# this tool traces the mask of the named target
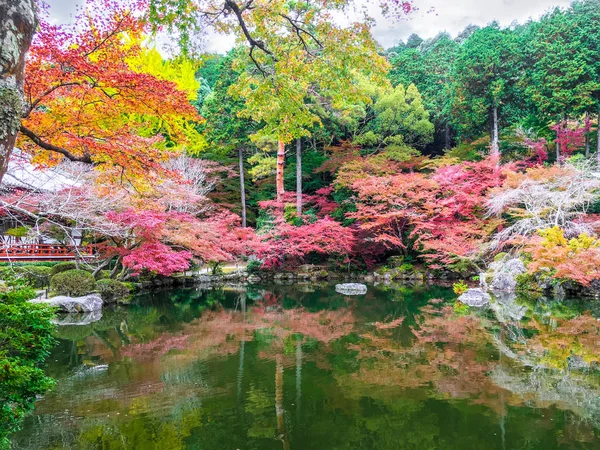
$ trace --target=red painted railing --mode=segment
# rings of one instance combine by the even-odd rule
[[[13,245],[5,245],[0,248],[0,261],[21,260],[39,261],[50,260],[72,260],[78,257],[92,257],[91,249],[87,247],[80,247],[57,244],[17,244]]]

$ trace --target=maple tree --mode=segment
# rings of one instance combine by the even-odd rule
[[[76,182],[69,182],[49,192],[37,192],[17,190],[2,196],[0,200],[4,213],[20,221],[33,223],[37,233],[54,235],[58,233],[68,236],[67,241],[73,241],[75,235],[82,235],[84,240],[92,245],[97,258],[94,262],[82,258],[78,264],[87,265],[96,273],[108,266],[111,261],[115,263],[112,276],[126,277],[139,274],[142,270],[167,275],[186,270],[193,259],[199,262],[227,261],[250,251],[255,243],[253,231],[239,227],[239,217],[229,212],[217,210],[206,197],[211,188],[211,182],[206,176],[206,169],[201,160],[180,157],[166,164],[169,170],[178,172],[176,177],[159,184],[141,195],[128,185],[108,185],[97,182],[101,175],[88,167],[73,163],[61,163],[55,170],[61,169],[62,176],[70,173]]]
[[[583,233],[570,239],[566,239],[563,228],[556,226],[538,231],[539,236],[532,238],[526,247],[526,251],[530,252],[533,259],[528,266],[528,270],[534,274],[540,271],[545,270],[558,279],[569,279],[587,286],[594,280],[600,278],[600,242],[596,237]]]
[[[32,163],[44,166],[54,165],[64,158],[95,165],[105,176],[140,184],[147,183],[164,172],[162,164],[178,150],[172,143],[185,143],[194,137],[188,122],[199,120],[196,111],[188,101],[188,94],[178,88],[176,82],[165,79],[169,72],[154,69],[144,73],[146,51],[142,46],[142,39],[150,30],[140,16],[144,3],[90,0],[85,10],[77,19],[78,26],[52,25],[45,20],[40,20],[40,28],[33,41],[27,61],[24,95],[27,105],[20,127],[19,147],[33,156]]]
[[[496,220],[488,218],[481,206],[490,190],[500,185],[505,175],[493,157],[480,162],[444,165],[429,173],[401,173],[390,175],[370,176],[356,180],[351,186],[357,193],[356,205],[358,211],[347,214],[358,221],[363,229],[369,232],[372,239],[390,250],[401,250],[410,247],[420,250],[433,267],[441,267],[439,263],[446,265],[454,263],[474,254],[498,224]]]

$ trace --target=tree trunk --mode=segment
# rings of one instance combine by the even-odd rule
[[[0,0],[0,7],[0,158],[0,183],[6,171],[11,153],[14,147],[24,110],[23,86],[24,80],[25,57],[30,45],[36,26],[36,20],[34,0]]]
[[[244,166],[243,161],[243,148],[239,147],[238,151],[239,161],[240,185],[241,205],[242,223],[242,227],[246,227],[247,225],[246,197],[245,190]]]
[[[560,128],[558,128],[556,134],[557,132],[556,151],[556,164],[560,164],[560,158],[561,152],[559,140],[560,138]]]
[[[448,124],[446,124],[445,131],[445,149],[448,150],[451,148],[451,134],[450,125]]]
[[[297,215],[299,218],[302,214],[303,199],[302,196],[302,145],[301,140],[302,139],[298,138],[296,144],[296,209]]]
[[[588,131],[585,136],[585,158],[589,160],[590,154],[590,142],[589,129],[586,131]],[[586,127],[589,127],[590,120],[590,116],[589,112],[586,112],[586,116],[585,123]]]
[[[277,202],[283,202],[284,192],[284,175],[285,153],[285,146],[284,142],[280,140],[278,143],[277,161],[276,174],[276,182]]]
[[[496,104],[493,108],[493,125],[492,134],[491,151],[492,155],[499,155],[500,151],[499,152],[499,147],[498,124],[498,112]]]
[[[600,167],[600,110],[598,113],[597,140],[597,154],[598,164]]]

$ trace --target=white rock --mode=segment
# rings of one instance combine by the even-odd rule
[[[347,283],[343,284],[337,284],[335,287],[336,292],[346,295],[363,295],[367,293],[367,286],[363,284],[353,283]]]
[[[78,297],[58,296],[46,299],[35,299],[30,301],[33,303],[38,303],[47,304],[56,307],[61,311],[71,313],[82,313],[102,310],[103,302],[99,294],[90,294],[82,297]]]

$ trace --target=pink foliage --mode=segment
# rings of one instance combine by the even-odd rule
[[[401,173],[389,176],[369,177],[355,181],[352,186],[357,193],[357,212],[348,214],[348,217],[356,219],[363,230],[369,233],[369,240],[380,243],[387,250],[403,249],[409,245],[424,252],[426,258],[432,262],[451,263],[458,257],[465,257],[474,252],[489,233],[492,220],[487,218],[481,205],[485,203],[485,197],[490,189],[501,185],[504,178],[504,171],[495,159],[489,158],[483,161],[473,163],[467,162],[438,168],[432,174],[420,173]]]
[[[316,254],[324,256],[337,255],[349,257],[355,243],[355,239],[353,231],[328,217],[301,226],[295,226],[286,222],[281,218],[276,219],[274,227],[265,234],[260,237],[263,245],[257,249],[257,256],[263,259],[267,268],[275,268],[287,265],[296,265],[302,263],[306,257],[312,254]]]
[[[573,129],[571,128],[566,121],[561,122],[549,128],[556,132],[557,136],[554,142],[555,142],[559,145],[562,158],[566,158],[572,155],[573,152],[583,146],[585,142],[585,135],[590,131],[591,125],[590,121],[588,119],[582,127],[578,122]]]
[[[155,242],[151,243],[143,243],[142,245],[131,250],[120,250],[123,257],[123,265],[131,270],[132,275],[137,275],[143,270],[148,270],[164,276],[168,276],[174,273],[184,271],[189,268],[191,260],[193,256],[191,252],[187,251],[176,251],[161,242]]]
[[[525,138],[523,142],[526,147],[529,148],[532,153],[531,160],[534,164],[543,164],[548,158],[547,146],[547,142],[545,138],[537,139]]]

